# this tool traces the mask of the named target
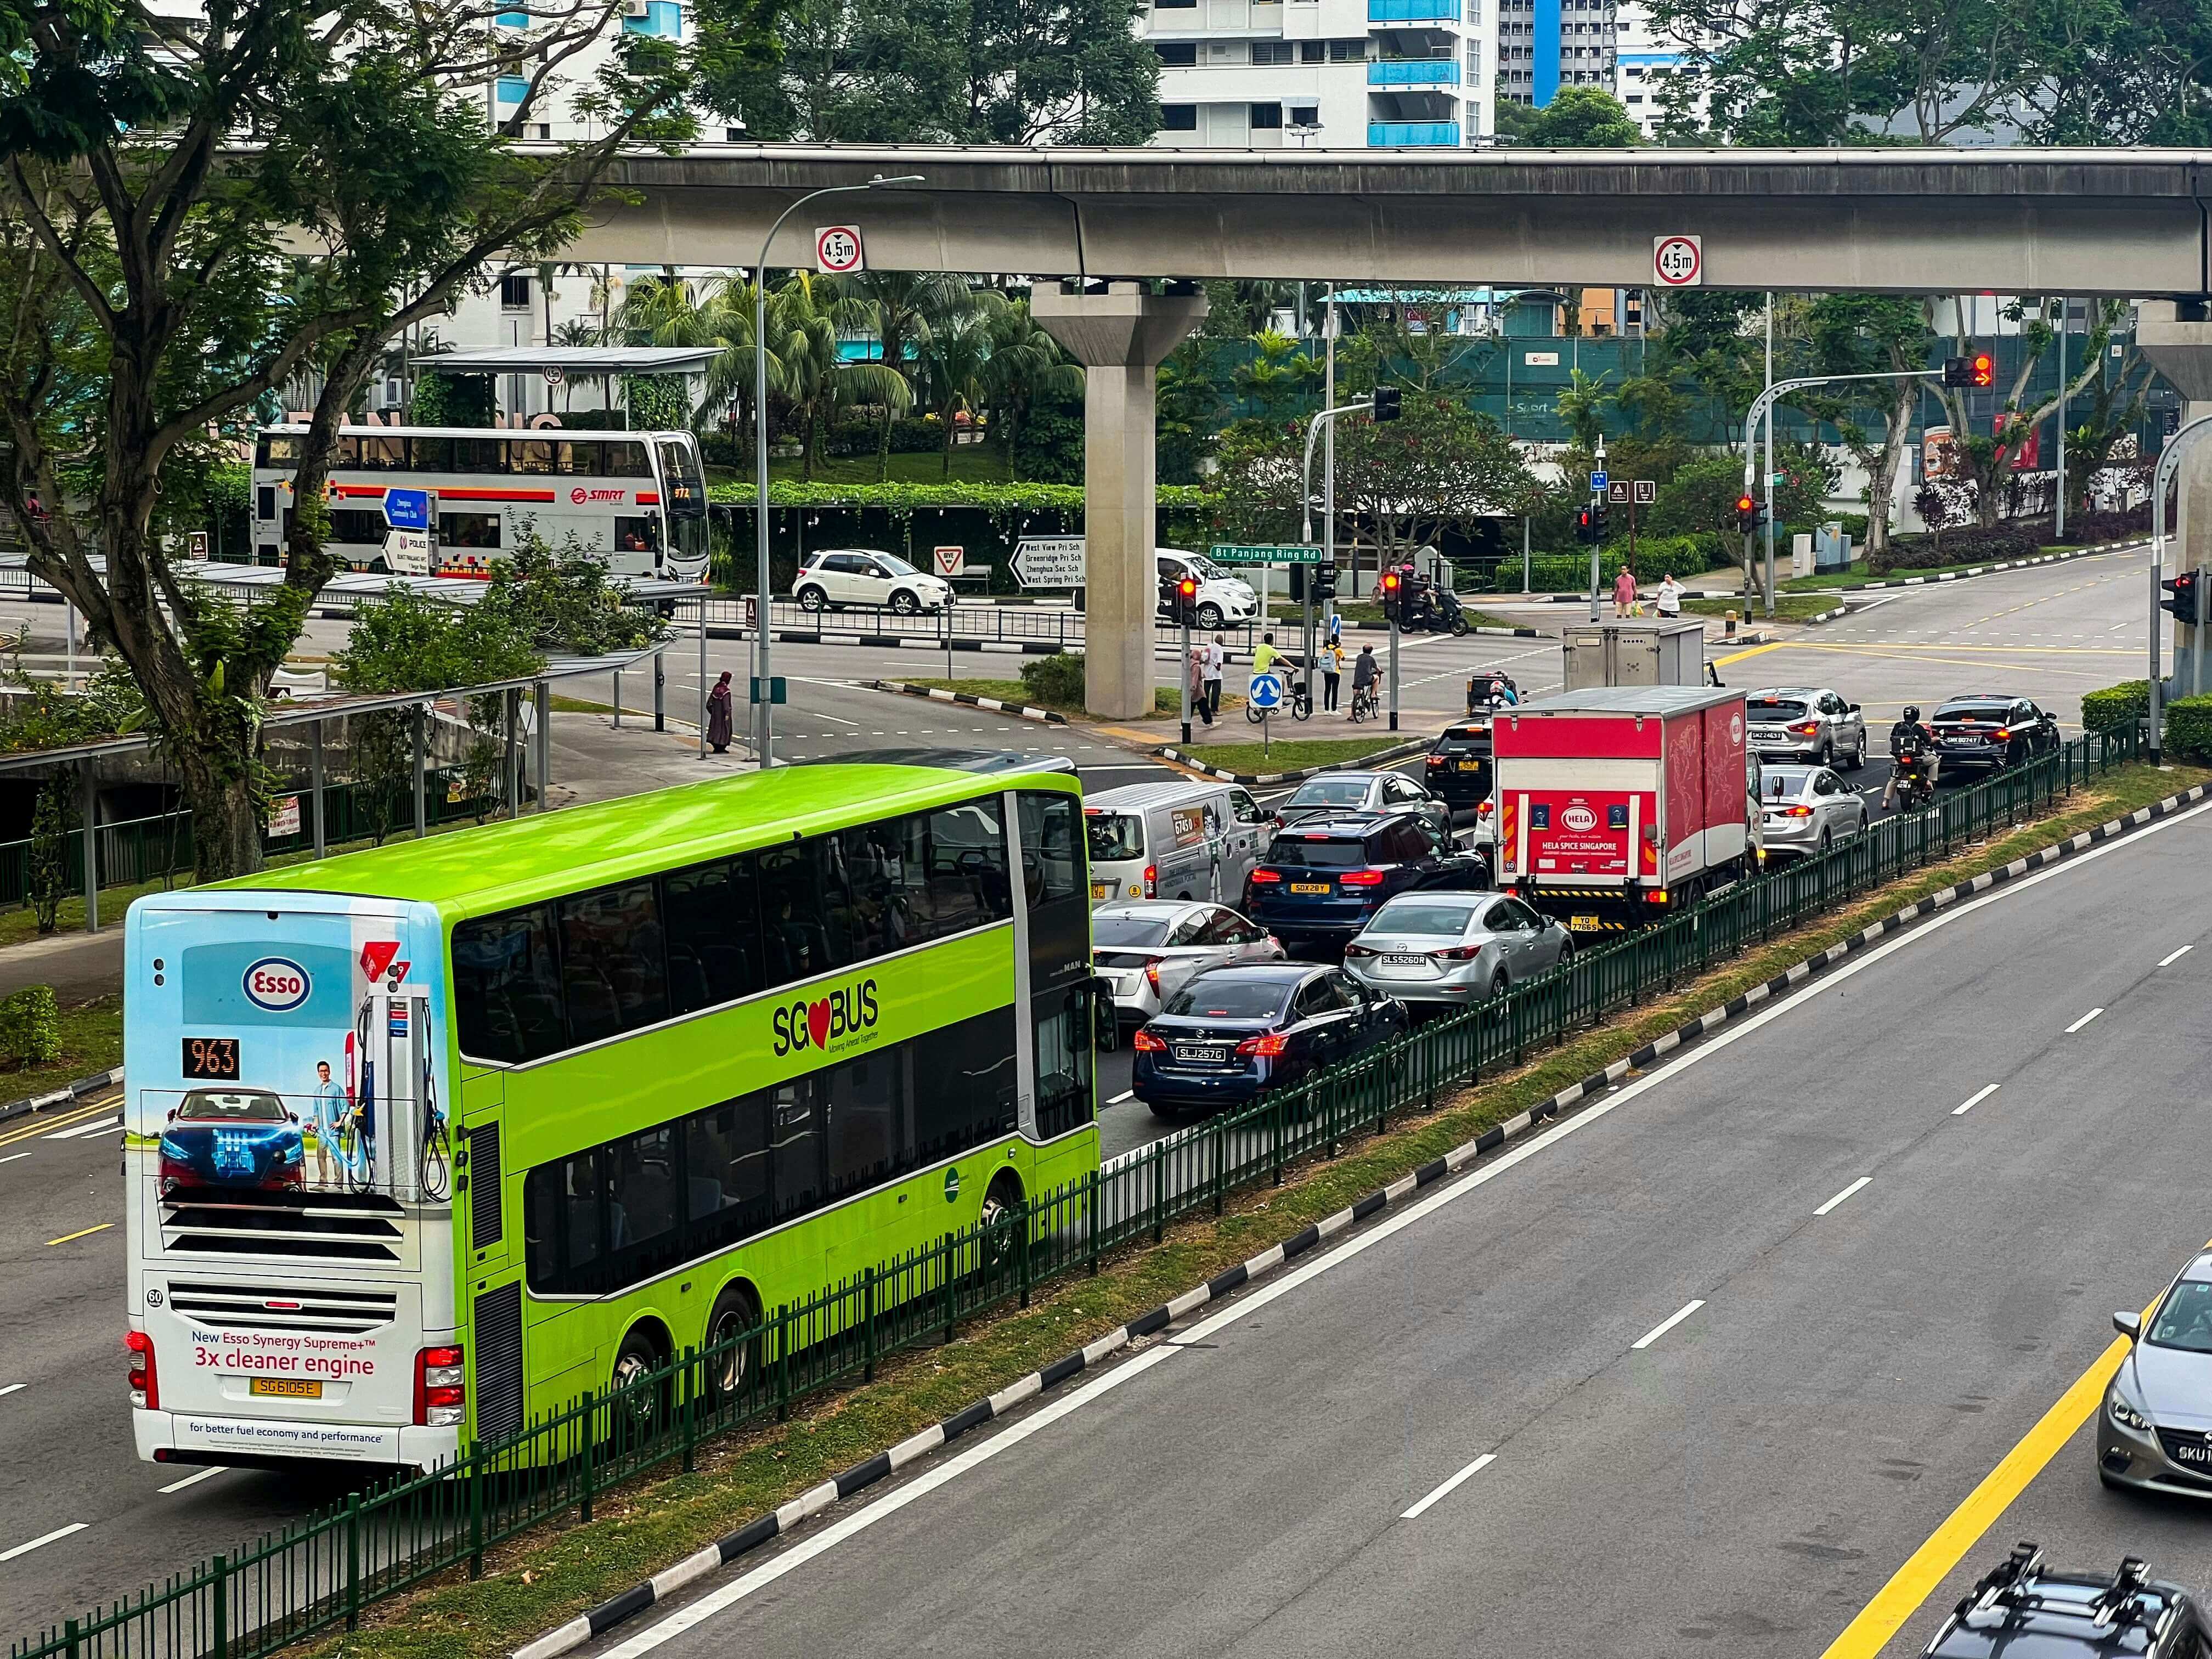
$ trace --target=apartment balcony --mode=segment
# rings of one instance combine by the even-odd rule
[[[1454,58],[1433,58],[1371,62],[1367,66],[1367,82],[1370,87],[1421,87],[1458,86],[1462,78],[1461,64]]]
[[[1457,148],[1461,143],[1461,124],[1455,121],[1407,122],[1370,122],[1368,131],[1368,147],[1373,148],[1443,147]]]
[[[1370,24],[1415,22],[1459,22],[1462,14],[1462,0],[1368,0],[1368,20]]]

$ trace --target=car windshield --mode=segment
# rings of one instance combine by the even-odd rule
[[[287,1114],[276,1096],[258,1091],[196,1091],[188,1096],[179,1114],[180,1119],[195,1121],[282,1121]]]
[[[2009,720],[2009,707],[1998,705],[1962,705],[1940,709],[1935,716],[1936,720],[1984,723],[2003,725]]]
[[[1312,780],[1300,786],[1285,804],[1291,807],[1308,805],[1343,806],[1358,805],[1365,799],[1370,786],[1364,778],[1337,777]]]
[[[878,553],[874,556],[879,563],[889,568],[894,575],[914,575],[921,574],[915,567],[896,556],[886,553]]]
[[[2212,1282],[2185,1280],[2175,1285],[2161,1304],[2146,1340],[2152,1345],[2202,1353],[2212,1353]]]
[[[1085,815],[1089,854],[1091,861],[1124,861],[1141,857],[1143,848],[1142,820],[1133,815],[1091,811]]]
[[[1802,769],[1768,769],[1761,772],[1760,792],[1763,798],[1770,799],[1790,799],[1802,793],[1810,775],[1809,770]]]
[[[1093,944],[1101,946],[1149,946],[1161,944],[1166,938],[1174,918],[1157,915],[1103,915],[1093,919]]]
[[[1454,938],[1464,933],[1475,911],[1471,906],[1426,902],[1395,902],[1385,906],[1368,926],[1369,933]]]
[[[1194,572],[1206,580],[1232,580],[1231,574],[1228,570],[1203,556],[1193,554],[1187,556],[1188,564]]]
[[[1747,704],[1748,715],[1753,720],[1790,720],[1802,717],[1808,712],[1807,704],[1803,701],[1774,696],[1760,696],[1749,699]]]
[[[1164,1011],[1170,1015],[1243,1019],[1264,1019],[1278,1015],[1285,1002],[1287,987],[1279,981],[1248,978],[1231,974],[1204,974],[1189,982],[1172,998]]]
[[[1268,863],[1304,866],[1357,867],[1369,863],[1364,842],[1358,839],[1336,840],[1323,836],[1278,836],[1269,850]]]

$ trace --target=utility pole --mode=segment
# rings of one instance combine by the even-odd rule
[[[1765,474],[1764,540],[1765,544],[1765,616],[1771,620],[1776,613],[1774,463],[1774,427],[1773,405],[1769,403],[1765,423],[1764,459]],[[1773,382],[1773,294],[1768,290],[1765,298],[1765,380],[1771,387]]]
[[[1592,526],[1590,544],[1590,584],[1589,592],[1590,621],[1595,623],[1601,619],[1600,588],[1601,580],[1601,543],[1596,532],[1597,504],[1602,498],[1602,492],[1594,483],[1590,492],[1592,503]],[[1595,450],[1595,472],[1603,473],[1606,453],[1603,438],[1601,433]]]
[[[2068,378],[2066,355],[2066,342],[2070,302],[2063,295],[2059,301],[2060,316],[2057,339],[2057,402],[2054,522],[2054,543],[2064,543],[2067,490],[2065,459]]]

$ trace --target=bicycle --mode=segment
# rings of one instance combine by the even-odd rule
[[[1354,688],[1349,719],[1354,723],[1381,717],[1381,708],[1376,686],[1370,685]]]

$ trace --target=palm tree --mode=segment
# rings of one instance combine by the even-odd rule
[[[817,441],[823,419],[840,409],[864,404],[879,404],[891,416],[911,406],[911,390],[904,376],[885,363],[844,362],[840,348],[841,337],[863,329],[873,315],[870,301],[842,290],[836,280],[798,270],[773,296],[769,319],[771,344],[785,371],[785,393],[792,399],[803,434],[802,477],[811,480]]]
[[[986,403],[985,382],[994,344],[994,328],[998,313],[1007,307],[1002,295],[979,293],[975,307],[949,314],[927,327],[917,341],[916,368],[929,405],[937,415],[942,426],[941,473],[949,477],[955,418],[961,410],[972,414]]]
[[[948,273],[870,270],[846,280],[849,291],[872,307],[874,328],[881,344],[881,364],[904,376],[909,350],[933,324],[975,303],[974,293],[960,277]],[[878,482],[888,481],[888,459],[894,416],[890,404],[885,403],[879,432]]]
[[[1015,301],[999,310],[990,321],[990,353],[983,373],[983,388],[995,417],[1004,417],[1004,442],[1011,475],[1018,477],[1017,453],[1019,422],[1038,398],[1081,395],[1085,384],[1083,370],[1067,357],[1055,339],[1032,318],[1028,301]]]

